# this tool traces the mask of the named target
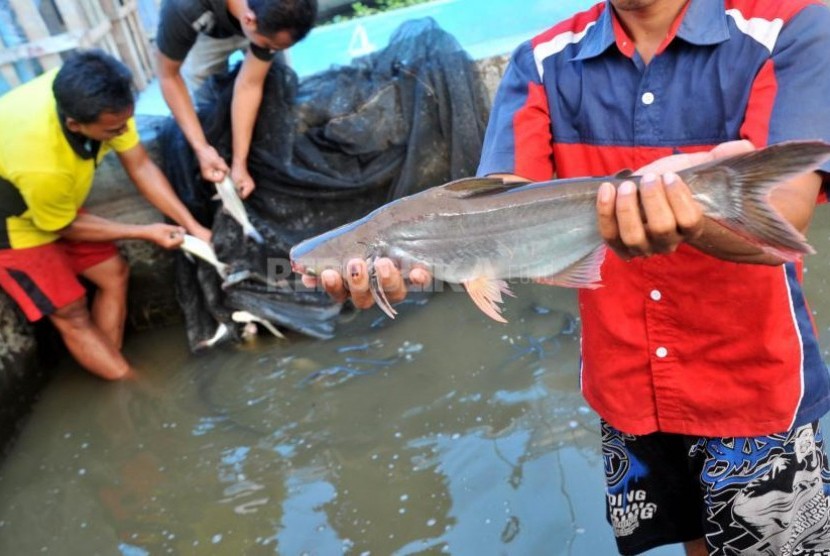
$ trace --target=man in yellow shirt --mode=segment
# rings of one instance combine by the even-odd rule
[[[139,141],[133,117],[134,105],[130,71],[121,63],[100,51],[85,51],[70,58],[60,69],[48,72],[0,97],[0,287],[10,295],[32,322],[48,315],[58,330],[72,355],[80,364],[95,375],[115,381],[130,375],[130,367],[120,352],[125,321],[128,266],[111,241],[121,239],[149,240],[169,250],[182,244],[184,230],[208,241],[211,233],[195,221]],[[81,208],[91,188],[94,172],[106,152],[115,151],[126,171],[144,197],[179,226],[165,224],[133,225],[111,221],[84,212]],[[82,276],[98,287],[90,309],[78,276]]]

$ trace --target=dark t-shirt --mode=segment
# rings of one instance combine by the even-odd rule
[[[227,8],[226,0],[164,0],[161,7],[156,40],[159,50],[172,60],[182,61],[195,43],[199,33],[215,38],[226,38],[234,36],[244,36],[239,20],[232,16]],[[256,57],[264,61],[271,61],[276,52],[250,43],[249,48]]]

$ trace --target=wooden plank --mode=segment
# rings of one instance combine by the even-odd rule
[[[79,48],[87,48],[93,46],[110,32],[111,25],[108,20],[104,20],[89,31],[65,33],[12,47],[4,47],[0,52],[0,65],[22,61],[33,58],[37,58]]]
[[[45,38],[26,43],[13,47],[7,47],[0,51],[0,65],[22,61],[33,58],[38,59],[42,62],[45,59],[57,58],[59,66],[60,58],[57,53],[73,49],[78,47],[80,43],[80,37],[72,33],[63,33],[63,34]]]
[[[0,68],[0,73],[7,84],[10,88],[14,88],[20,84],[20,80],[13,66],[9,65],[2,65]]]
[[[16,68],[8,64],[4,64],[0,66],[0,74],[8,86],[12,88],[20,84],[20,79],[16,72]],[[5,43],[0,35],[0,46],[4,47],[0,51],[1,53],[5,48]]]
[[[35,4],[32,0],[9,0],[10,4],[13,9],[19,24],[30,41],[36,41],[50,37],[49,31]],[[57,67],[61,64],[61,57],[47,51],[39,56],[35,54],[31,57],[37,57],[45,69]]]
[[[142,91],[153,77],[153,69],[151,65],[146,38],[141,27],[135,25],[137,16],[137,3],[133,0],[121,5],[115,0],[101,0],[101,5],[104,11],[111,19],[113,23],[113,35],[122,59],[132,70],[137,88]]]
[[[96,0],[76,0],[85,14],[90,26],[96,26],[101,22],[109,19],[101,7],[100,3]],[[119,57],[119,52],[114,39],[109,33],[100,38],[98,46],[113,56]]]
[[[64,22],[67,32],[82,32],[91,26],[78,4],[75,0],[54,0],[55,3]]]
[[[139,52],[141,56],[142,62],[150,78],[154,77],[155,71],[154,60],[150,50],[150,42],[139,16],[137,9],[127,17],[128,25],[132,32],[133,38],[138,47]]]
[[[143,89],[147,84],[147,79],[141,61],[140,56],[128,30],[124,19],[115,18],[114,16],[117,12],[117,7],[114,0],[101,0],[101,4],[105,12],[112,18],[113,26],[113,36],[121,58],[128,66],[132,70],[134,83],[139,90]]]

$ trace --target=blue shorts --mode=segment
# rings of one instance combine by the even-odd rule
[[[638,554],[660,545],[684,542],[705,537],[711,555],[830,556],[830,515],[829,511],[830,473],[818,421],[785,433],[759,437],[713,438],[661,433],[637,436],[622,433],[602,421],[602,445],[605,469],[607,518],[613,528],[620,553],[626,555]]]

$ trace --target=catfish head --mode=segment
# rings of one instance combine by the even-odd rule
[[[347,262],[354,258],[368,259],[377,254],[379,239],[377,235],[378,227],[373,220],[374,212],[363,218],[303,241],[291,248],[289,256],[292,270],[298,273],[314,276],[319,276],[325,269],[332,269],[344,275]]]

